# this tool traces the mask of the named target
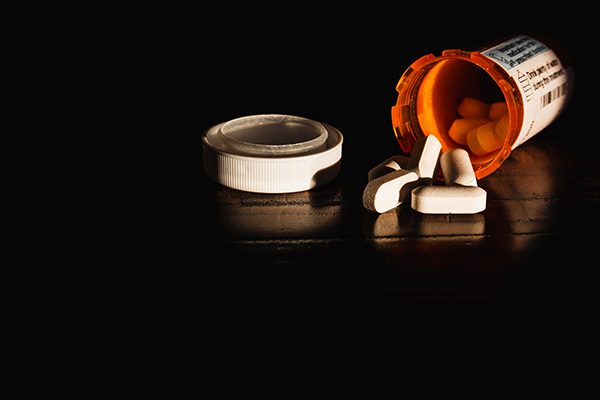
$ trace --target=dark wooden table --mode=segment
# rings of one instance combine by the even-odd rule
[[[405,67],[422,54],[438,51],[433,37],[411,45],[393,62],[388,62],[392,28],[375,34],[348,33],[354,42],[343,42],[344,27],[329,28],[325,43],[292,36],[294,50],[258,51],[272,63],[251,59],[257,70],[236,67],[230,49],[241,41],[236,54],[249,55],[253,48],[249,43],[269,36],[257,27],[250,39],[241,35],[220,47],[204,37],[201,48],[193,39],[199,20],[179,16],[148,18],[66,19],[54,34],[68,42],[70,27],[89,34],[86,47],[43,39],[16,50],[6,72],[15,101],[8,108],[20,123],[19,132],[32,140],[27,166],[35,178],[29,182],[27,235],[42,255],[60,267],[41,270],[40,283],[50,278],[66,290],[53,293],[67,310],[103,315],[105,308],[116,311],[120,322],[156,319],[189,331],[199,320],[208,326],[228,329],[346,327],[351,331],[392,329],[397,332],[479,327],[505,333],[511,345],[534,346],[540,354],[572,360],[596,359],[598,348],[593,328],[598,316],[597,250],[600,182],[597,148],[592,139],[597,129],[584,84],[567,113],[538,136],[518,148],[498,171],[478,182],[488,193],[487,210],[477,215],[422,215],[404,206],[381,215],[365,211],[361,198],[369,168],[400,151],[393,135],[389,113],[395,99],[394,85]],[[337,127],[345,137],[341,173],[333,182],[310,191],[280,195],[239,192],[213,183],[203,172],[199,135],[204,129],[229,118],[263,112],[279,112],[305,116]],[[311,44],[317,56],[330,56],[331,68],[324,71],[305,58],[295,62],[295,54]],[[123,35],[104,46],[99,30],[107,23]],[[441,49],[463,38],[456,33],[442,39]],[[157,28],[147,41],[137,42],[138,32]],[[212,33],[216,23],[211,19],[199,33]],[[379,25],[369,18],[364,21],[371,30]],[[370,62],[353,65],[359,56]],[[520,335],[533,329],[523,341]],[[371,44],[386,39],[381,47]]]

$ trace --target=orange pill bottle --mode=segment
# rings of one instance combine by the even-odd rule
[[[392,107],[392,122],[396,137],[404,152],[410,153],[419,138],[434,134],[441,142],[443,152],[453,148],[463,148],[469,152],[477,178],[483,178],[497,169],[514,149],[541,131],[556,119],[564,110],[572,97],[574,76],[570,59],[564,50],[550,39],[530,34],[520,34],[473,51],[453,50],[444,50],[441,56],[427,55],[415,61],[402,75],[396,88],[398,95],[397,104]],[[501,147],[484,155],[475,155],[469,148],[454,141],[448,134],[449,128],[459,116],[457,109],[466,96],[489,103],[506,102],[508,109],[508,131]]]

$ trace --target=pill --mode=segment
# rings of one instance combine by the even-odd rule
[[[374,179],[392,172],[396,171],[400,169],[406,169],[409,161],[409,157],[401,155],[397,155],[389,158],[369,171],[368,174],[368,182]]]
[[[493,121],[471,131],[467,134],[467,141],[469,149],[476,155],[481,156],[498,149],[502,147],[504,141],[496,135],[494,128],[498,121]]]
[[[456,149],[451,149],[442,154],[440,158],[440,163],[445,184],[452,186],[478,186],[477,181],[469,155],[467,151],[463,149],[455,148]]]
[[[486,117],[475,117],[473,118],[460,118],[455,120],[448,131],[448,135],[456,142],[462,145],[467,145],[467,134],[472,130],[492,121]]]
[[[415,144],[410,159],[406,168],[409,171],[416,173],[420,180],[420,184],[432,184],[437,174],[439,166],[439,158],[442,148],[441,144],[435,136],[429,135],[418,140]]]
[[[490,105],[490,109],[488,117],[492,120],[497,120],[501,118],[502,116],[508,112],[508,107],[506,103],[504,102],[497,102]]]
[[[427,214],[473,214],[485,210],[487,194],[485,190],[479,187],[467,186],[420,186],[414,189],[411,193],[411,207],[416,211]]]
[[[465,97],[458,107],[457,110],[461,117],[465,118],[480,117],[488,117],[490,110],[490,105],[486,103],[476,99],[468,97]]]
[[[495,127],[495,132],[498,137],[503,140],[505,140],[507,136],[509,124],[509,113],[505,113],[499,120]]]
[[[419,178],[416,173],[404,170],[403,168],[374,179],[368,183],[363,193],[363,206],[369,210],[381,213],[391,210],[404,202],[410,201],[411,197],[411,192],[419,183]]]

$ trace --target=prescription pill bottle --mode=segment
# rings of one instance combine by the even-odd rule
[[[423,136],[434,135],[441,141],[443,153],[452,148],[463,148],[469,152],[477,178],[485,177],[497,169],[514,149],[541,131],[559,116],[569,102],[573,92],[573,69],[568,55],[557,43],[538,34],[527,33],[514,36],[472,51],[454,50],[444,50],[441,56],[427,55],[415,61],[402,75],[396,88],[398,95],[397,104],[392,107],[392,122],[396,137],[403,151],[410,153],[416,141]],[[465,98],[474,99],[487,104],[499,103],[506,111],[504,120],[497,125],[490,125],[489,133],[503,127],[502,134],[493,136],[496,144],[491,152],[475,151],[466,143],[458,143],[448,134],[456,120],[464,117],[458,111]]]

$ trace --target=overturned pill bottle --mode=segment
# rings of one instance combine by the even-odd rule
[[[392,107],[392,122],[396,137],[403,151],[410,154],[416,141],[426,135],[435,135],[442,145],[442,152],[455,148],[462,148],[468,151],[477,178],[483,178],[497,169],[514,149],[544,129],[562,113],[572,97],[574,76],[571,61],[564,49],[552,40],[539,35],[530,33],[517,35],[472,51],[454,50],[444,50],[441,56],[426,55],[414,62],[402,75],[396,88],[398,95],[397,104]]]

